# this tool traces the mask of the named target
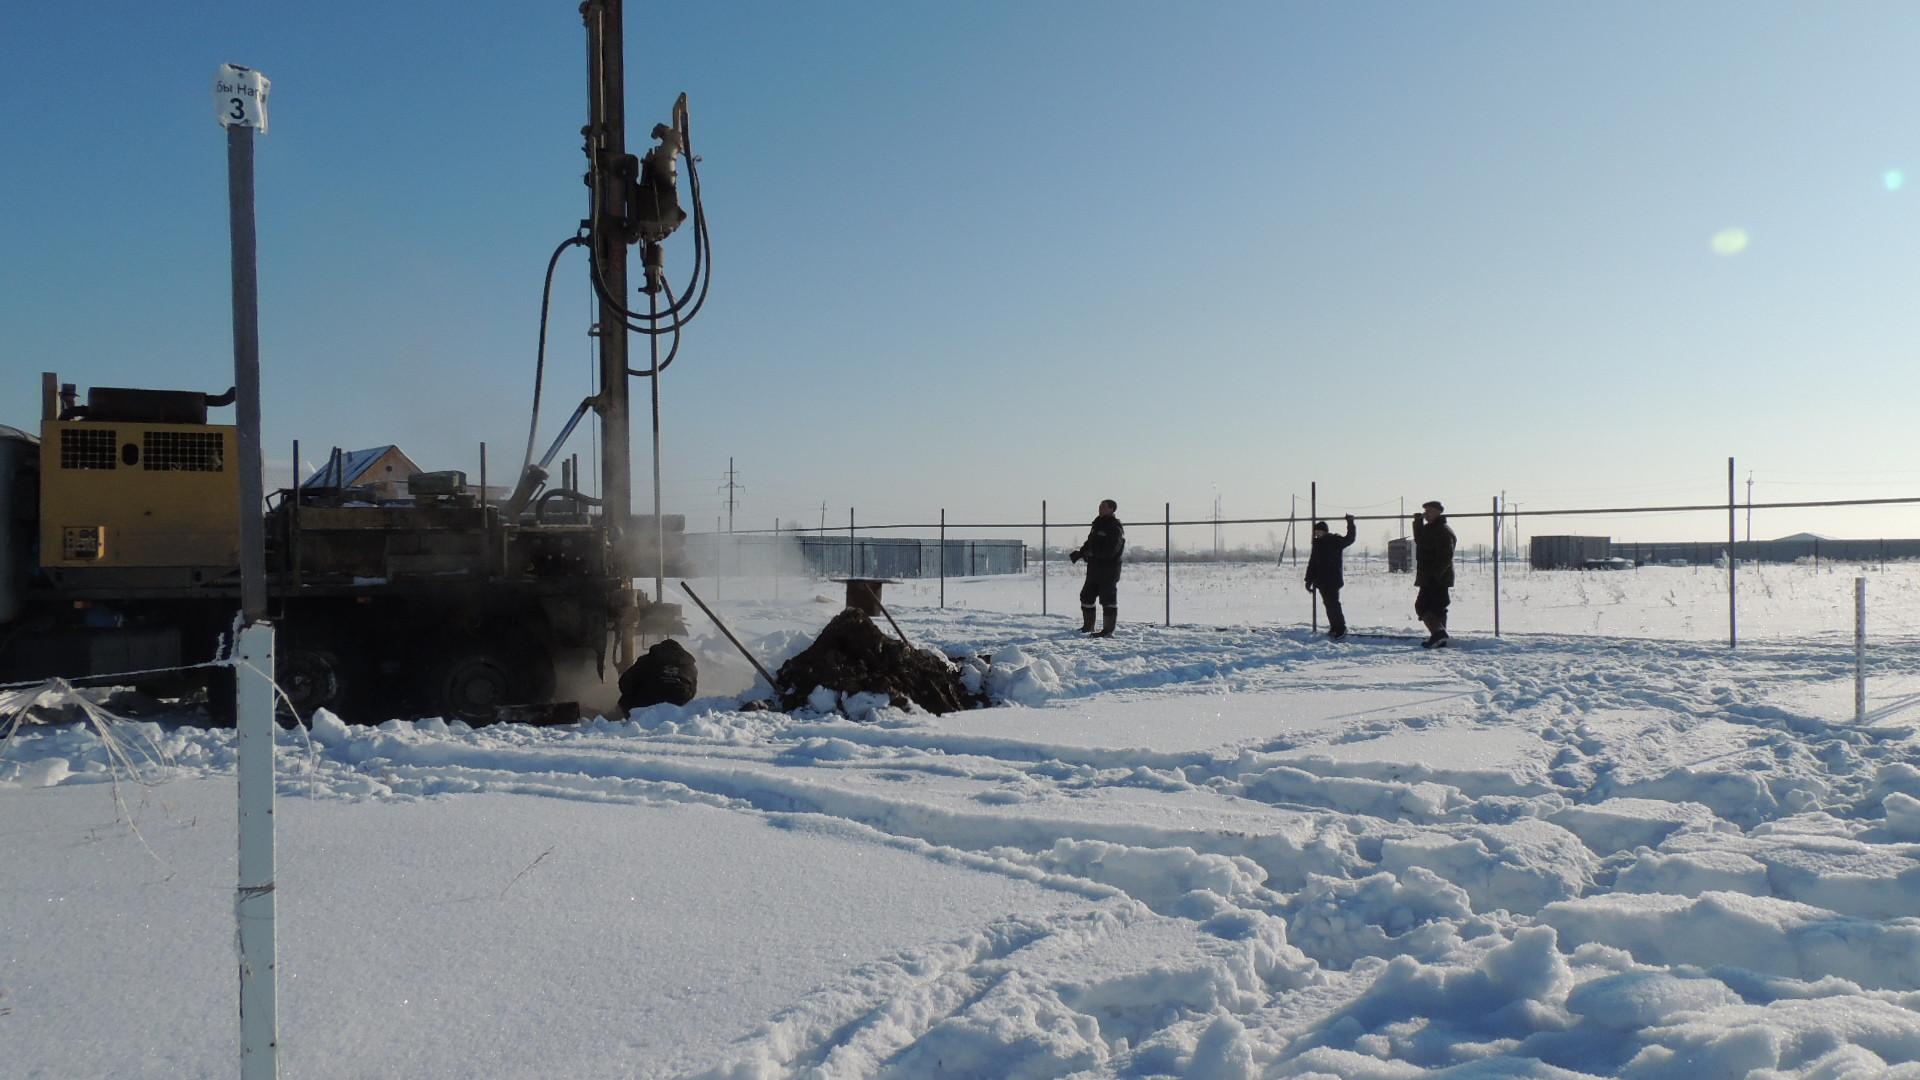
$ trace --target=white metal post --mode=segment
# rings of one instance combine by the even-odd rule
[[[1855,651],[1855,723],[1864,723],[1866,715],[1866,686],[1864,668],[1866,619],[1866,579],[1858,576],[1855,580],[1855,614],[1856,618]]]
[[[271,1080],[277,1073],[277,1020],[275,910],[274,751],[273,626],[257,622],[241,630],[237,648],[237,746],[239,793],[239,874],[235,910],[240,951],[241,1080]]]
[[[220,67],[213,84],[216,115],[227,136],[236,407],[241,626],[234,645],[238,790],[238,879],[234,906],[239,950],[240,1075],[243,1080],[272,1080],[277,1074],[277,1015],[275,971],[273,775],[274,703],[273,627],[265,621],[268,605],[265,576],[254,201],[254,131],[266,131],[269,81],[257,71],[231,64]]]

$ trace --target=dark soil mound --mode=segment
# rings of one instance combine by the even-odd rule
[[[655,644],[619,677],[620,696],[618,704],[623,716],[632,709],[667,702],[683,706],[693,699],[697,691],[697,663],[694,657],[676,641],[669,639]]]
[[[846,693],[885,692],[895,707],[904,707],[909,700],[932,713],[941,714],[967,708],[967,697],[954,667],[935,655],[911,647],[882,633],[864,613],[849,607],[834,618],[809,647],[780,667],[775,679],[783,709],[790,711],[804,706],[816,686]]]

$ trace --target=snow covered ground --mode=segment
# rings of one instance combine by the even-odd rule
[[[889,586],[891,610],[914,642],[968,656],[1000,707],[940,718],[850,704],[863,719],[744,711],[723,696],[555,729],[410,722],[351,728],[326,719],[281,741],[278,902],[283,1076],[1186,1077],[1920,1077],[1920,636],[1920,571],[1870,571],[1869,718],[1852,720],[1852,568],[1742,568],[1742,648],[1725,649],[1724,570],[1509,576],[1497,642],[1476,571],[1462,571],[1455,649],[1433,654],[1392,636],[1413,626],[1406,577],[1355,571],[1346,597],[1354,624],[1383,635],[1331,645],[1304,630],[1305,596],[1291,567],[1175,567],[1174,627],[1161,628],[1158,575],[1128,568],[1120,638],[1090,642],[1069,631],[1075,581],[1052,575],[1045,618],[1034,577],[950,581],[943,612],[934,582]],[[113,725],[139,773],[115,770],[98,735],[79,725],[25,728],[0,749],[0,1075],[28,1077],[227,1075],[235,1055],[232,737],[156,717]],[[838,586],[784,579],[720,581],[723,612],[771,667],[837,612]],[[693,642],[709,690],[746,691],[746,666],[703,624]]]

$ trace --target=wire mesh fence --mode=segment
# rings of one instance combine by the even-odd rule
[[[1920,497],[1743,502],[1724,503],[1530,509],[1524,519],[1494,496],[1484,508],[1446,514],[1456,536],[1450,631],[1456,635],[1577,634],[1697,641],[1824,637],[1851,639],[1855,631],[1855,578],[1870,580],[1867,631],[1881,638],[1909,635],[1907,614],[1920,609],[1920,538],[1741,540],[1735,523],[1755,511],[1920,505]],[[692,569],[736,600],[779,599],[784,578],[789,600],[810,587],[801,583],[850,576],[889,578],[893,604],[1078,616],[1083,572],[1065,558],[1086,532],[1084,521],[1056,522],[1043,503],[1036,514],[962,523],[941,512],[930,521],[840,525],[722,534]],[[1178,518],[1165,502],[1157,520],[1131,516],[1119,600],[1124,622],[1325,627],[1319,596],[1303,587],[1312,512],[1239,518]],[[1415,633],[1414,580],[1389,550],[1406,519],[1397,514],[1362,514],[1357,524],[1392,523],[1380,537],[1363,536],[1345,553],[1343,605],[1354,630]],[[1600,517],[1631,519],[1651,515],[1700,525],[1698,536],[1725,527],[1725,540],[1626,542],[1543,533]],[[1227,548],[1219,540],[1224,527],[1269,526],[1268,544]],[[1552,549],[1561,539],[1597,540],[1570,559]],[[1522,520],[1536,535],[1521,543]],[[814,587],[813,594],[829,600],[833,590]],[[990,563],[972,553],[993,550]]]

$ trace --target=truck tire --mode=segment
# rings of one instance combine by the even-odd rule
[[[337,714],[345,713],[358,680],[333,650],[293,642],[276,660],[276,679],[287,698],[279,704],[283,713],[289,701],[301,722],[309,721],[316,709],[324,708]]]
[[[500,706],[524,703],[525,681],[513,659],[497,648],[476,644],[448,650],[433,666],[425,688],[428,708],[448,720],[459,719],[477,727],[495,721]]]

